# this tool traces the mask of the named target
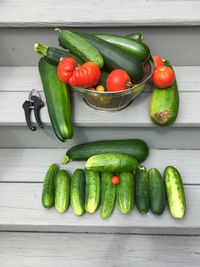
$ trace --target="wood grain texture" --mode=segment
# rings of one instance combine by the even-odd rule
[[[1,173],[0,182],[43,182],[44,177],[49,165],[55,163],[59,164],[66,151],[71,145],[67,145],[65,149],[0,149],[0,167]],[[200,166],[199,162],[200,154],[200,150],[170,150],[150,149],[150,154],[146,161],[142,163],[148,169],[154,167],[159,169],[162,174],[167,166],[172,165],[178,169],[181,173],[184,184],[195,185],[193,184],[200,185],[199,172],[200,174]],[[72,175],[74,171],[78,168],[83,168],[84,170],[85,161],[74,161],[76,162],[71,162],[65,165],[60,165],[60,167],[65,169]]]
[[[100,217],[100,212],[99,210],[93,214],[85,214],[80,218],[73,214],[71,207],[64,213],[59,215],[54,208],[47,210],[42,207],[41,201],[42,183],[0,183],[0,230],[31,231],[38,231],[91,232],[99,232],[103,233],[107,232],[118,233],[137,233],[148,234],[152,233],[157,234],[200,234],[200,226],[199,222],[200,214],[199,204],[200,198],[200,186],[184,185],[187,207],[186,214],[184,220],[178,220],[171,217],[167,208],[165,210],[162,216],[155,216],[150,212],[146,215],[142,215],[137,212],[136,207],[128,214],[121,214],[116,205],[112,215],[108,219],[104,220]]]
[[[129,235],[107,234],[103,235],[97,234],[90,234],[54,233],[50,234],[46,233],[0,233],[0,266],[7,267],[13,266],[18,267],[29,267],[33,266],[42,267],[53,267],[57,266],[62,267],[70,266],[77,267],[81,267],[85,266],[90,267],[108,267],[112,266],[121,267],[128,267],[132,266],[139,267],[148,265],[156,267],[173,266],[179,266],[183,267],[190,266],[199,266],[200,256],[200,237],[180,236],[157,236]]]
[[[64,0],[59,1],[59,5],[55,0],[47,0],[43,1],[35,0],[30,0],[26,1],[22,0],[8,0],[4,1],[1,1],[0,16],[0,27],[38,27],[61,26],[113,26],[158,25],[200,25],[200,20],[199,13],[200,5],[199,1],[191,1],[187,0],[183,1],[175,1],[165,0],[167,1],[155,0],[150,1],[142,0],[136,0],[134,1],[128,0],[124,6],[123,1],[116,1],[112,0],[106,1],[99,1],[95,0],[91,1],[82,1],[78,0],[74,1]],[[30,9],[30,13],[26,11]],[[10,17],[11,11],[13,11],[11,16]]]

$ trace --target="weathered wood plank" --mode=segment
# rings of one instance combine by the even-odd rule
[[[146,215],[142,215],[137,212],[136,208],[130,213],[126,215],[121,214],[116,206],[112,215],[108,219],[104,220],[100,218],[99,210],[93,214],[85,214],[81,217],[78,217],[73,214],[71,207],[63,214],[58,214],[54,208],[46,210],[42,207],[41,200],[42,184],[34,183],[0,183],[0,230],[34,231],[53,231],[76,232],[99,232],[103,233],[107,232],[124,233],[137,233],[148,234],[152,233],[161,234],[200,234],[200,223],[199,225],[200,213],[199,205],[200,197],[200,186],[185,185],[185,191],[187,206],[187,210],[185,218],[182,220],[178,220],[171,217],[167,208],[161,216],[155,216],[150,212]]]
[[[30,92],[31,88],[35,88],[39,91],[43,91],[43,90],[37,67],[29,67],[0,67],[0,77],[1,83],[0,92]],[[179,85],[179,92],[200,92],[200,66],[175,66],[174,69],[175,69],[177,81]],[[152,87],[147,87],[145,91],[148,92],[152,90]]]
[[[66,151],[67,147],[70,148],[70,145],[66,145],[66,149],[4,149],[0,149],[0,165],[1,175],[0,182],[43,182],[44,176],[49,166],[54,162],[60,165],[60,160],[61,160]],[[154,167],[159,169],[162,174],[166,166],[172,165],[176,167],[181,173],[184,184],[200,184],[199,174],[200,172],[200,166],[199,162],[200,154],[200,150],[168,150],[150,149],[150,153],[148,158],[143,164],[148,169]],[[71,174],[78,168],[84,168],[85,161],[80,161],[76,162],[71,162],[66,165],[59,166],[65,169]]]
[[[56,266],[63,267],[67,266],[80,267],[84,266],[91,267],[108,267],[113,266],[120,267],[122,266],[127,267],[134,266],[138,267],[147,265],[156,267],[171,266],[199,266],[200,256],[200,237],[180,236],[159,236],[129,235],[95,234],[47,233],[0,233],[0,265],[6,267],[14,266],[19,267],[27,267],[31,266],[44,267],[52,267]]]
[[[0,17],[0,27],[37,27],[62,26],[109,26],[162,25],[200,25],[199,11],[200,7],[200,3],[194,0],[192,1],[187,0],[183,1],[163,1],[159,0],[149,1],[144,0],[126,1],[126,5],[122,2],[113,0],[100,2],[96,0],[84,2],[79,0],[71,2],[71,1],[60,0],[59,5],[53,0],[43,1],[35,1],[31,0],[27,1],[11,0],[1,2]],[[12,16],[10,16],[10,13],[13,9]],[[112,11],[114,6],[115,12]],[[30,9],[30,13],[26,11]]]

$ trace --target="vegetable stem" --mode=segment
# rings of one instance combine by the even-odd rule
[[[70,160],[68,156],[66,155],[64,155],[61,161],[61,163],[62,165],[67,164]]]
[[[60,28],[55,28],[55,32],[56,31],[62,32]]]
[[[45,44],[35,43],[34,46],[34,50],[39,53],[41,57],[45,57],[47,54],[48,46],[44,45]]]

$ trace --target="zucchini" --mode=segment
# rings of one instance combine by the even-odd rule
[[[95,34],[95,36],[116,46],[132,54],[140,60],[143,61],[147,61],[150,55],[150,50],[147,45],[142,42],[132,39],[124,37],[118,35],[110,34]]]
[[[119,185],[118,183],[117,186],[117,205],[119,209],[122,213],[128,213],[133,209],[134,205],[134,177],[132,173],[133,172],[122,172],[118,175],[120,179]]]
[[[81,32],[76,32],[76,34],[77,34],[83,38],[95,47],[96,47],[101,54],[103,56],[105,69],[109,72],[110,72],[116,69],[121,69],[126,70],[130,77],[132,82],[135,82],[142,78],[143,74],[143,65],[141,61],[136,57],[132,54],[110,43],[94,36],[94,35]]]
[[[48,110],[49,115],[53,129],[56,135],[60,141],[65,142],[73,137],[73,131],[71,117],[71,111],[70,98],[68,90],[65,83],[62,83],[59,79],[57,73],[57,67],[47,63],[42,57],[39,62],[39,70],[42,82],[47,104]]]
[[[42,204],[44,208],[51,208],[54,204],[55,185],[55,180],[56,174],[58,170],[58,168],[56,164],[52,164],[49,168],[45,176],[43,185],[42,196]]]
[[[57,174],[56,178],[56,182],[55,199],[55,207],[58,212],[61,213],[65,212],[67,208],[69,203],[70,191],[70,178],[68,174],[65,170],[60,170]]]
[[[89,158],[86,163],[85,166],[85,167],[87,170],[91,170],[99,172],[115,172],[132,171],[136,169],[138,164],[137,160],[131,156],[130,155],[115,153],[110,153],[106,154],[101,154],[95,155]]]
[[[59,31],[59,41],[60,43],[63,47],[68,49],[74,54],[78,57],[82,59],[83,61],[88,62],[86,61],[91,61],[95,63],[101,68],[103,67],[104,63],[104,61],[102,56],[100,53],[93,45],[83,38],[75,33],[71,32],[72,31],[65,30],[61,31],[60,29],[55,29]]]
[[[73,174],[71,184],[71,191],[70,200],[73,211],[75,215],[80,216],[84,214],[85,210],[85,188],[85,175],[83,170],[81,169],[77,169]]]
[[[186,205],[184,191],[181,176],[177,169],[171,166],[169,166],[165,169],[164,174],[164,180],[166,189],[168,204],[170,212],[173,217],[178,219],[182,219],[185,215],[186,209]]]
[[[133,33],[128,35],[127,35],[124,37],[131,39],[139,41],[142,41],[143,39],[143,35],[140,33]]]
[[[100,174],[96,172],[92,171],[86,170],[85,174],[86,176],[86,196],[85,205],[85,209],[87,213],[94,213],[97,209],[99,205],[100,199]]]
[[[154,214],[158,215],[162,214],[165,208],[166,203],[165,188],[164,183],[162,177],[160,173],[156,168],[151,168],[148,173],[149,178],[149,182],[150,200],[151,210]]]
[[[101,182],[102,180],[101,187],[101,206],[100,213],[102,218],[104,219],[108,218],[111,214],[114,208],[115,202],[115,197],[116,187],[112,182],[112,178],[114,175],[114,173],[110,172],[103,172],[101,175]]]
[[[43,44],[37,43],[34,46],[34,50],[39,53],[40,56],[42,57],[49,63],[57,66],[61,59],[64,58],[68,57],[73,58],[76,60],[77,64],[82,65],[84,62],[77,57],[75,56],[71,53],[64,50],[59,49],[54,47],[49,47]]]
[[[169,87],[164,89],[160,89],[156,87],[154,88],[151,99],[150,106],[150,112],[151,120],[156,124],[162,126],[167,126],[173,123],[176,119],[178,114],[179,106],[179,97],[178,88],[176,80],[175,80],[173,84]],[[168,61],[164,60],[163,61],[165,66],[172,67]]]
[[[149,210],[149,202],[150,204],[149,195],[149,185],[148,174],[146,168],[143,166],[138,166],[138,169],[137,167],[135,177],[135,181],[136,187],[135,185],[136,202],[136,206],[138,210],[141,214],[146,214]]]
[[[147,158],[149,151],[147,144],[144,141],[136,139],[131,139],[129,140],[109,140],[92,142],[78,145],[71,148],[67,151],[61,162],[63,164],[67,163],[69,161],[77,161],[86,160],[90,157],[94,155],[108,153],[118,153],[127,154],[133,156],[140,163],[144,161]]]

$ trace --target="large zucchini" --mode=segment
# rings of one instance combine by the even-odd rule
[[[65,83],[62,83],[59,79],[57,73],[57,67],[48,63],[42,58],[41,58],[39,62],[39,70],[42,82],[47,104],[49,116],[51,121],[52,126],[56,135],[60,141],[65,142],[73,137],[73,131],[71,117],[71,111],[70,98],[68,90]]]

